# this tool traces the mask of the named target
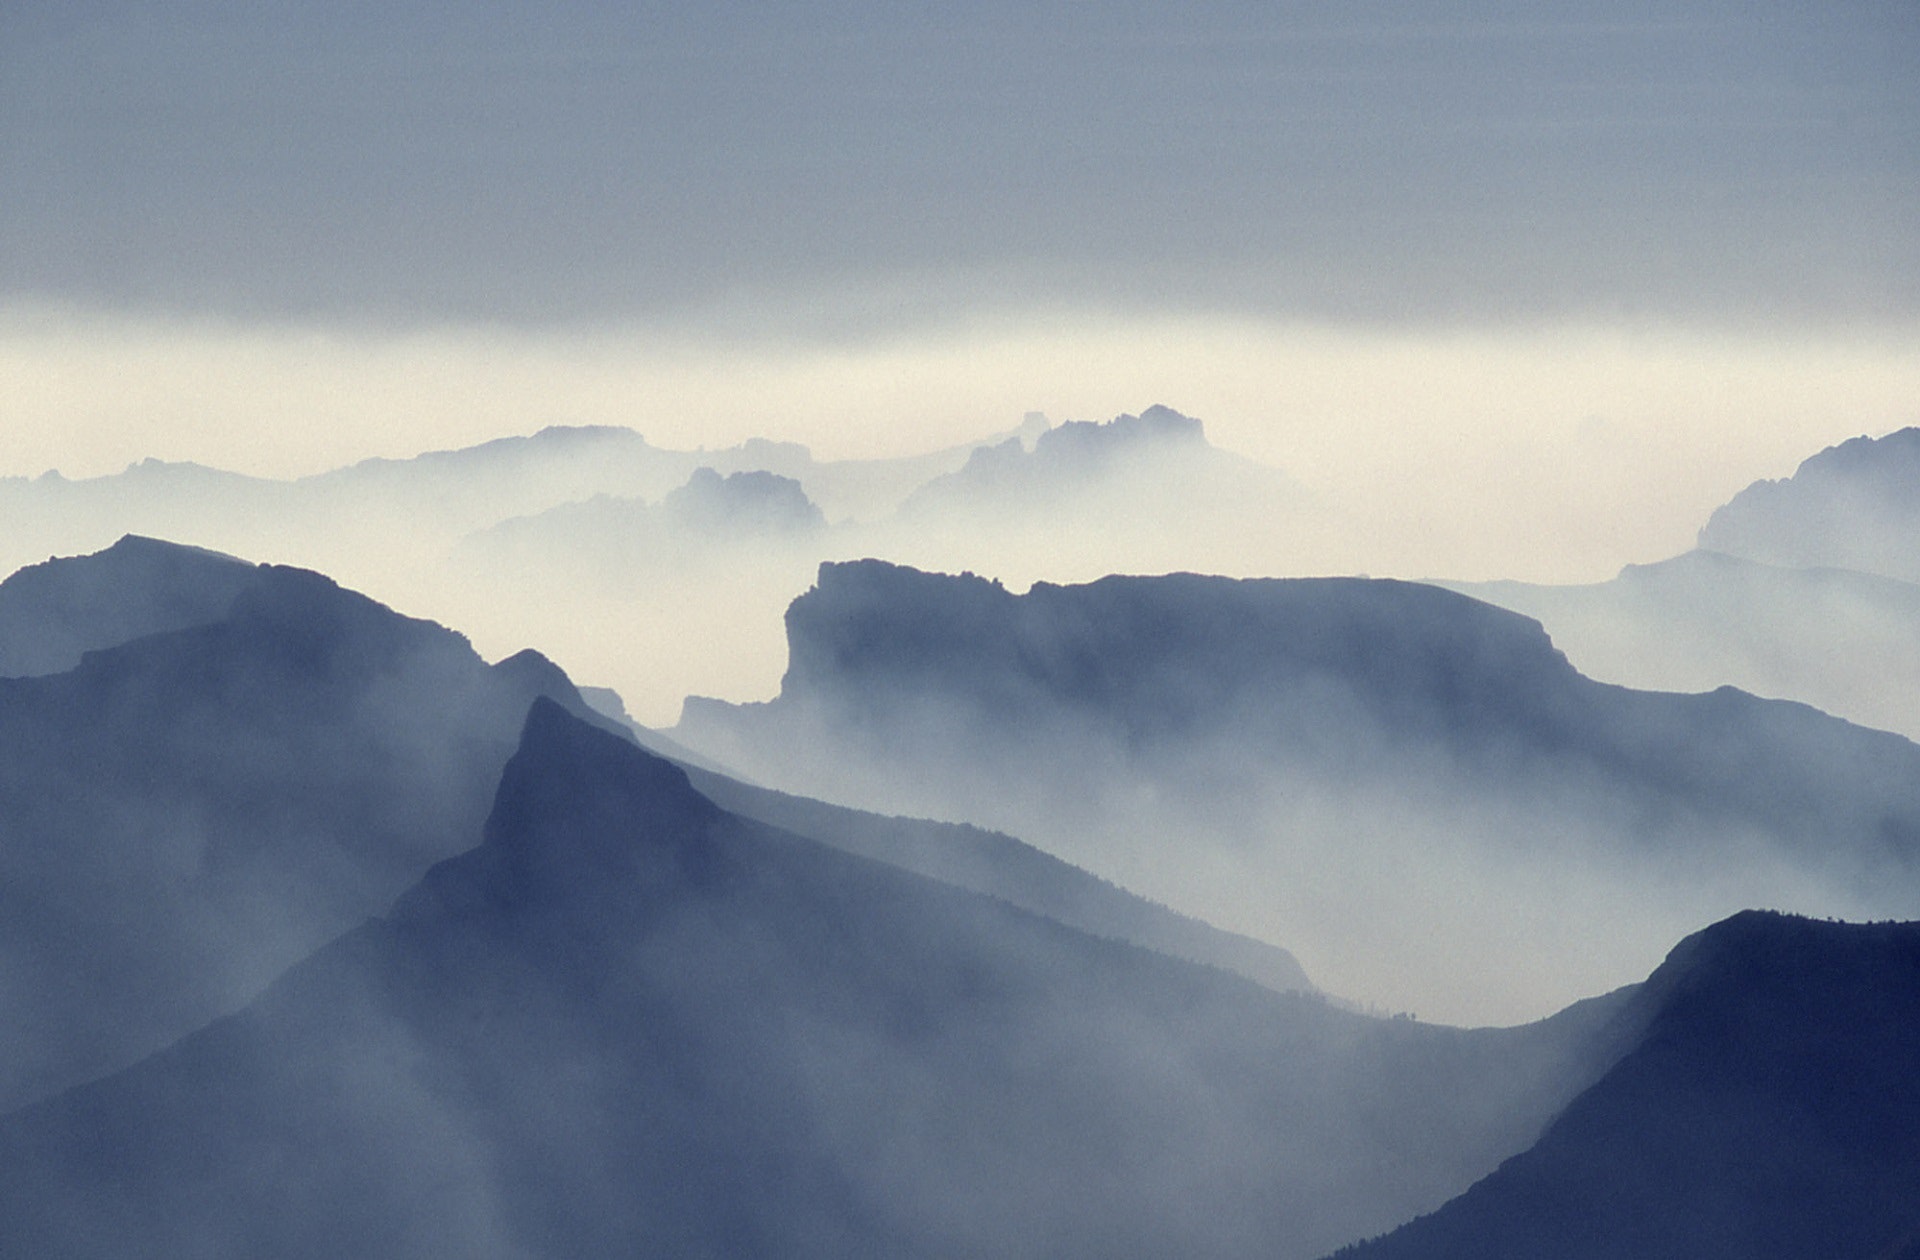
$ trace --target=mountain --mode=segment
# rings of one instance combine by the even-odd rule
[[[729,811],[845,851],[996,898],[1092,935],[1128,942],[1168,955],[1229,970],[1279,992],[1315,992],[1315,988],[1293,955],[1269,943],[1229,933],[1145,899],[1010,836],[966,825],[874,814],[746,784],[717,771],[680,761],[664,748],[659,753],[681,765],[698,791]],[[647,731],[639,737],[645,746],[658,737]]]
[[[137,1065],[0,1119],[0,1240],[22,1254],[569,1256],[646,1252],[682,1256],[1309,1256],[1437,1205],[1527,1143],[1630,1040],[1621,994],[1529,1028],[1472,1032],[1362,1017],[1108,940],[727,814],[669,764],[540,700],[532,706],[477,848],[436,865],[391,907],[294,966],[257,1000]]]
[[[219,621],[254,577],[254,566],[229,556],[129,535],[96,555],[55,559],[18,571],[0,583],[0,678],[64,672],[79,664],[84,653],[147,635]]]
[[[1637,692],[1580,676],[1534,622],[1433,586],[1357,579],[1244,580],[1181,574],[1009,591],[993,582],[866,562],[829,566],[788,612],[789,667],[776,700],[748,706],[690,700],[673,737],[767,785],[867,808],[963,821],[1016,833],[1077,864],[1223,927],[1290,945],[1321,984],[1360,998],[1384,978],[1401,992],[1462,993],[1471,985],[1534,986],[1534,1010],[1649,968],[1667,940],[1751,903],[1865,917],[1897,913],[1920,895],[1920,746],[1797,706],[1723,689],[1703,696]],[[1347,980],[1340,959],[1372,956],[1362,984]],[[1527,968],[1507,966],[1518,933],[1528,941]]]
[[[52,472],[36,478],[0,477],[0,574],[59,555],[96,551],[129,534],[159,537],[235,555],[258,556],[323,572],[375,598],[461,628],[490,654],[502,655],[537,641],[580,676],[615,685],[653,722],[666,721],[689,691],[748,694],[778,677],[778,612],[803,588],[818,560],[838,556],[839,536],[818,521],[884,520],[919,484],[960,468],[976,446],[1046,431],[1046,419],[1035,413],[1014,429],[942,450],[883,460],[817,460],[805,446],[756,438],[725,449],[677,450],[653,445],[637,431],[617,426],[550,426],[535,432],[402,459],[378,458],[288,481],[255,477],[189,464],[146,460],[117,474],[70,480]],[[665,597],[653,590],[663,532],[674,539],[663,549],[689,577]],[[590,554],[556,563],[555,550],[589,547]],[[716,530],[741,546],[707,547]],[[738,532],[747,520],[757,521],[752,546]]]
[[[975,449],[962,468],[926,483],[902,504],[897,514],[867,535],[865,553],[913,563],[1055,579],[1190,567],[1241,572],[1289,564],[1310,503],[1304,491],[1283,474],[1210,445],[1200,421],[1158,404],[1104,423],[1067,422],[1021,438]]]
[[[1560,1115],[1537,1143],[1438,1211],[1372,1243],[1340,1250],[1342,1260],[1524,1260],[1548,1255],[1573,1260],[1909,1260],[1920,1253],[1920,923],[1836,924],[1751,912],[1722,922],[1681,943],[1633,1000],[1645,1010],[1646,1030],[1636,1046]]]
[[[1920,428],[1909,427],[1878,438],[1859,436],[1807,458],[1789,478],[1755,482],[1714,512],[1698,537],[1700,547],[1782,566],[1843,568],[1920,583]]]
[[[50,555],[102,547],[126,533],[187,540],[231,553],[294,556],[332,572],[371,543],[398,550],[411,564],[430,563],[461,537],[506,520],[604,496],[657,503],[705,467],[722,474],[765,472],[793,479],[836,520],[882,518],[922,483],[960,468],[976,448],[1047,430],[1045,418],[1033,414],[1019,428],[943,450],[893,459],[817,461],[805,446],[756,438],[726,449],[688,451],[654,446],[632,428],[551,425],[534,433],[403,458],[377,458],[291,480],[249,476],[194,464],[146,459],[116,474],[71,480],[53,471],[36,478],[0,477],[0,510],[11,526],[0,546],[0,568],[9,571]]]
[[[432,864],[470,844],[530,701],[545,694],[588,712],[561,671],[530,652],[489,667],[457,633],[406,617],[309,571],[241,562],[145,539],[128,539],[96,556],[48,562],[0,586],[0,623],[9,655],[62,671],[0,681],[0,977],[11,1027],[0,1045],[0,1106],[9,1107],[124,1065],[248,1000],[285,967],[388,902]]]
[[[785,562],[775,568],[812,567],[826,521],[796,480],[764,471],[721,473],[703,466],[654,505],[634,497],[603,495],[554,507],[534,515],[507,519],[466,537],[453,552],[451,561],[478,583],[508,572],[518,581],[615,590],[671,579],[704,584],[728,581],[744,568],[762,569],[776,551]],[[565,600],[568,590],[549,590],[551,597]]]
[[[1675,691],[1708,691],[1727,684],[1759,695],[1799,701],[1854,722],[1920,738],[1920,585],[1872,574],[1829,568],[1790,568],[1698,549],[1656,564],[1626,566],[1611,582],[1574,586],[1548,586],[1514,582],[1434,583],[1539,620],[1562,651],[1587,675],[1628,686]]]

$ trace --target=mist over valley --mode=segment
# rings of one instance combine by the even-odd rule
[[[1245,1260],[1920,1260],[1920,287],[1920,25],[1911,5],[1615,0],[1566,11],[1474,3],[1098,3],[478,6],[18,1],[0,6],[0,1206],[0,1256],[561,1260],[583,1257],[1192,1257]]]

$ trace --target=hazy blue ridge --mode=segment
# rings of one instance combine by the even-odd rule
[[[1382,780],[1449,785],[1482,800],[1566,801],[1576,813],[1603,814],[1614,845],[1673,850],[1710,842],[1714,826],[1737,828],[1856,887],[1882,877],[1920,880],[1920,748],[1903,738],[1850,725],[1803,705],[1763,700],[1727,687],[1702,695],[1644,692],[1597,683],[1576,672],[1536,622],[1437,587],[1388,580],[1111,577],[1078,587],[1037,583],[1023,596],[982,578],[931,574],[875,561],[822,565],[816,586],[792,603],[787,618],[791,662],[775,701],[737,706],[690,700],[677,737],[770,782],[776,766],[805,781],[812,757],[900,769],[906,782],[960,794],[992,779],[1071,793],[1100,772],[1147,777],[1173,791],[1198,795],[1282,771],[1333,786]],[[1046,780],[1046,766],[1078,755],[1084,775]]]
[[[87,651],[113,646],[144,635],[209,623],[224,617],[238,594],[253,578],[253,565],[225,555],[132,535],[91,556],[54,559],[19,570],[0,582],[0,678],[57,673],[75,667]]]
[[[1803,461],[1791,477],[1755,482],[1714,512],[1699,534],[1699,546],[1769,563],[1798,567],[1835,567],[1920,582],[1920,428],[1908,427],[1878,438],[1858,437],[1829,448]]]
[[[1566,1109],[1536,1144],[1440,1210],[1377,1241],[1336,1252],[1344,1260],[1735,1260],[1903,1260],[1920,1254],[1920,923],[1838,924],[1753,912],[1719,923],[1680,944],[1634,999],[1648,1011],[1647,1031],[1636,1047]]]
[[[529,653],[489,667],[457,633],[400,615],[313,572],[239,562],[149,540],[127,540],[101,555],[51,562],[0,586],[5,643],[84,656],[60,673],[0,680],[0,978],[10,1029],[0,1046],[0,1107],[19,1103],[126,1064],[250,999],[283,968],[385,904],[433,863],[472,844],[529,702],[543,694],[589,713],[559,669]]]
[[[1540,620],[1554,641],[1585,674],[1639,688],[1699,692],[1729,684],[1761,696],[1800,701],[1860,724],[1920,737],[1920,584],[1835,567],[1794,567],[1705,550],[1694,550],[1658,563],[1627,566],[1610,581],[1579,585],[1544,585],[1507,581],[1434,583]]]
[[[758,787],[695,765],[682,765],[699,791],[735,813],[832,846],[1001,900],[1091,934],[1121,940],[1176,957],[1220,967],[1280,992],[1312,992],[1316,989],[1296,959],[1280,946],[1227,932],[1137,895],[1013,837],[967,825],[870,813]]]
[[[1623,994],[1528,1028],[1473,1032],[1365,1018],[1111,941],[728,814],[694,791],[680,769],[539,700],[504,771],[480,847],[436,865],[392,907],[292,968],[258,1000],[134,1067],[0,1119],[0,1244],[21,1254],[473,1256],[704,1255],[1310,1256],[1433,1207],[1520,1148],[1619,1052]]]

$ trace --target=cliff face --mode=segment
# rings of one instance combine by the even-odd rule
[[[790,667],[778,698],[759,705],[688,704],[677,738],[768,785],[876,810],[961,821],[1006,831],[1144,894],[1233,930],[1287,945],[1327,990],[1472,1022],[1513,1022],[1645,973],[1673,939],[1746,906],[1771,905],[1810,914],[1865,918],[1906,915],[1920,895],[1920,746],[1798,706],[1726,689],[1695,695],[1633,691],[1580,676],[1533,621],[1434,587],[1367,579],[1235,580],[1179,574],[1007,591],[975,576],[945,577],[867,561],[823,568],[818,585],[789,608]]]
[[[1851,726],[1801,706],[1764,701],[1726,688],[1704,696],[1641,692],[1595,683],[1574,671],[1536,622],[1444,590],[1412,583],[1355,579],[1236,580],[1188,575],[1106,579],[1083,586],[1037,585],[1020,597],[982,578],[936,576],[875,561],[823,565],[818,583],[788,609],[790,664],[779,698],[765,706],[690,706],[687,733],[712,732],[752,766],[775,767],[805,727],[861,756],[933,777],[964,772],[968,757],[984,757],[1000,775],[1048,766],[1047,740],[1071,738],[1099,746],[1087,765],[1118,763],[1177,784],[1180,774],[1273,774],[1338,782],[1437,776],[1487,799],[1567,789],[1614,805],[1654,829],[1685,814],[1773,833],[1783,846],[1843,844],[1870,861],[1920,859],[1920,749],[1902,739]]]

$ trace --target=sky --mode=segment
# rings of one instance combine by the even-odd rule
[[[570,423],[629,423],[663,445],[724,445],[755,435],[807,442],[828,457],[908,454],[1008,428],[1028,411],[1095,420],[1162,402],[1203,418],[1213,439],[1342,499],[1393,502],[1406,530],[1459,534],[1447,576],[1588,580],[1682,549],[1714,504],[1834,441],[1920,422],[1920,11],[1907,1],[1610,0],[1562,17],[1516,3],[1072,2],[464,5],[5,0],[0,23],[0,475],[98,475],[150,455],[280,476]]]

